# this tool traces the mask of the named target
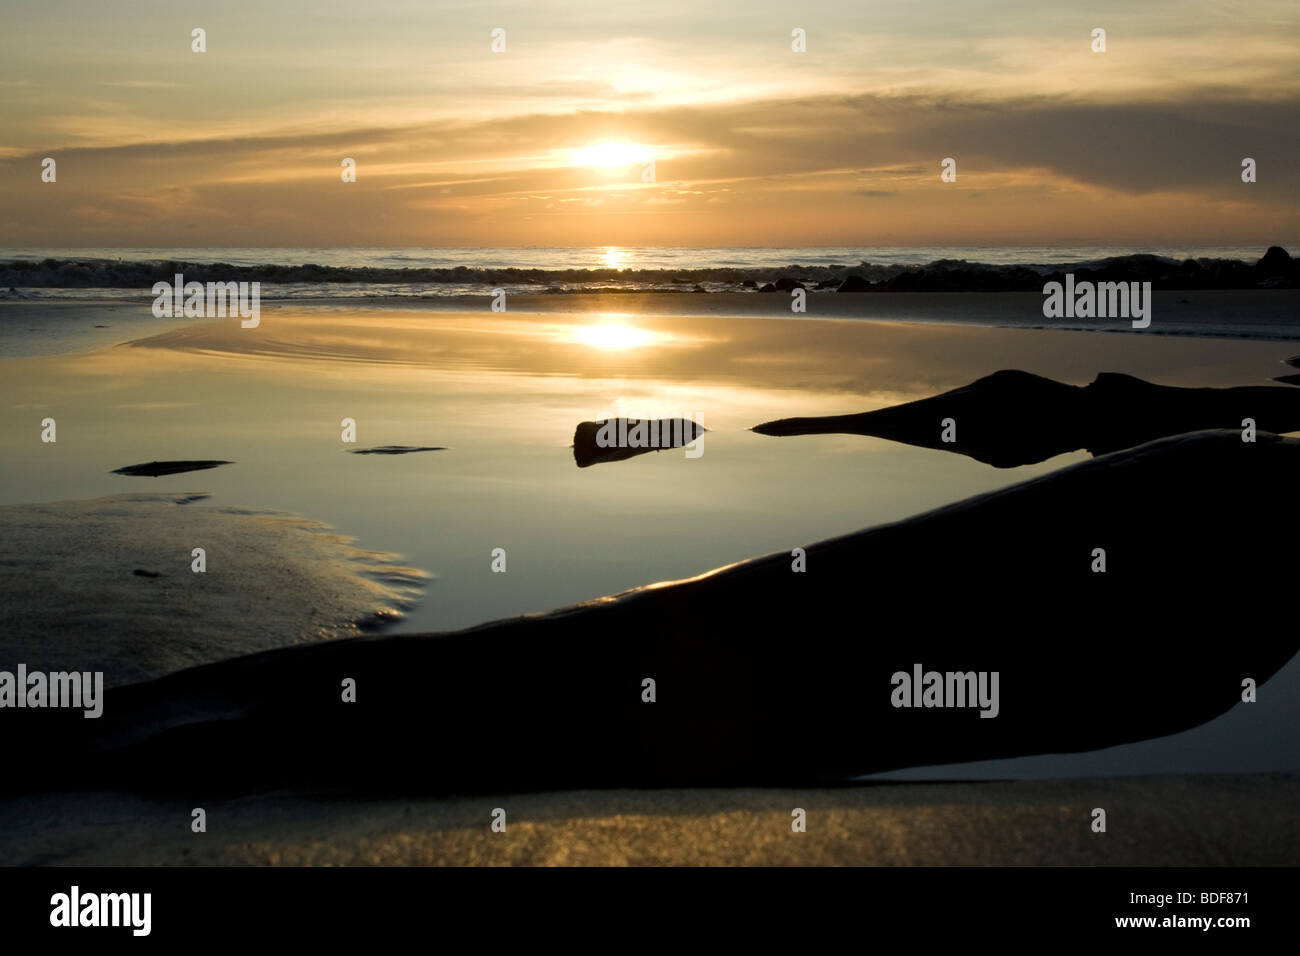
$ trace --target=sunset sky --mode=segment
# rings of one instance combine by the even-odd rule
[[[1052,3],[1036,0],[857,2],[553,2],[293,2],[224,0],[220,3],[7,0],[0,37],[0,246],[321,246],[1114,244],[1295,244],[1300,237],[1300,4],[1296,0]],[[1258,183],[1241,183],[1242,157],[1258,161]],[[957,182],[939,181],[944,157],[957,159]],[[41,182],[41,159],[57,161],[57,183]],[[194,27],[206,29],[207,53],[189,50]],[[1094,27],[1107,30],[1107,53],[1090,51]],[[344,157],[357,160],[357,183],[339,179]],[[491,52],[491,30],[506,30],[506,53]],[[794,28],[807,31],[807,53],[790,50]],[[642,158],[654,159],[656,182],[642,183]]]

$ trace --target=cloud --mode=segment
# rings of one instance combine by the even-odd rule
[[[1149,228],[1171,240],[1189,228],[1248,230],[1264,208],[1273,231],[1295,229],[1300,191],[1293,157],[1300,151],[1300,96],[1227,96],[1222,88],[1184,89],[1179,96],[1102,104],[1057,95],[998,98],[953,93],[828,95],[725,104],[534,114],[470,121],[289,129],[263,134],[59,149],[56,145],[1,157],[0,198],[14,222],[11,243],[153,245],[199,237],[207,244],[271,243],[293,245],[430,242],[495,245],[546,242],[697,243],[749,243],[787,244],[793,234],[815,235],[818,218],[842,241],[860,242],[886,229],[905,238],[910,230],[941,229],[953,198],[984,198],[986,225],[952,219],[956,230],[989,229],[988,241],[1031,238],[1037,230],[1106,228],[1106,197],[1145,199],[1129,209],[1154,219]],[[566,159],[574,149],[607,140],[644,144],[655,154],[658,183],[642,183],[639,164],[607,171],[573,166]],[[42,184],[34,171],[46,154],[58,159],[59,183]],[[1242,157],[1259,162],[1260,182],[1246,186],[1238,178]],[[342,184],[338,164],[345,155],[358,161],[358,183]],[[957,159],[958,183],[940,185],[940,159]],[[566,233],[546,236],[547,211],[566,215]],[[843,204],[847,195],[892,201],[880,204]],[[620,212],[619,239],[603,238]],[[601,220],[589,229],[577,223],[584,212]],[[886,219],[862,220],[863,209]],[[526,214],[544,225],[523,225]]]

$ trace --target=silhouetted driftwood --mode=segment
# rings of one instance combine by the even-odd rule
[[[482,791],[562,787],[811,783],[904,766],[1099,748],[1174,733],[1210,720],[1239,702],[1244,679],[1263,683],[1300,648],[1294,624],[1295,548],[1274,546],[1300,486],[1300,442],[1265,435],[1247,444],[1235,430],[1177,436],[1092,460],[913,518],[808,546],[804,572],[785,551],[668,585],[655,585],[558,611],[506,620],[450,634],[356,639],[289,648],[213,664],[107,692],[103,718],[88,721],[79,712],[10,710],[2,715],[10,773],[0,776],[0,788],[112,786],[201,793],[298,785],[386,791]],[[924,670],[999,672],[1000,714],[982,719],[975,708],[895,708],[892,674]],[[356,681],[356,703],[343,703],[341,687]],[[655,680],[656,702],[643,701],[645,679]],[[1097,549],[1105,549],[1106,571],[1096,573]]]
[[[686,446],[708,430],[689,419],[669,419],[643,420],[622,418],[582,422],[575,429],[573,447],[575,462],[580,468],[599,463],[626,460],[649,452]]]
[[[1189,388],[1160,386],[1121,373],[1101,373],[1087,387],[1072,386],[1019,370],[1003,370],[943,394],[870,412],[838,416],[781,419],[756,426],[754,432],[776,436],[843,433],[883,438],[916,446],[960,453],[1000,468],[1036,463],[1080,448],[1099,455],[1167,436],[1213,428],[1241,428],[1244,419],[1253,419],[1256,429],[1281,433],[1300,430],[1300,392],[1268,385],[1227,388]],[[952,419],[951,441],[943,441],[946,419]]]

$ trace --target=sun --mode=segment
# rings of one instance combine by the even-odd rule
[[[649,146],[623,142],[602,142],[575,149],[571,152],[571,159],[574,165],[603,168],[616,168],[650,161],[652,155]]]

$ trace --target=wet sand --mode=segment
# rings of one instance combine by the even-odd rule
[[[1155,291],[1152,326],[1138,333],[1123,319],[1046,319],[1042,313],[1043,295],[1031,292],[907,293],[861,293],[809,292],[806,312],[795,317],[788,293],[532,293],[509,296],[505,315],[490,313],[488,296],[408,296],[278,300],[264,297],[260,305],[264,317],[312,312],[366,312],[475,313],[497,321],[515,315],[575,315],[610,313],[632,316],[753,317],[796,320],[852,320],[1065,331],[1082,330],[1114,332],[1149,338],[1185,336],[1300,340],[1295,318],[1300,312],[1300,290]],[[172,330],[182,320],[152,317],[149,300],[46,300],[0,300],[0,357],[43,355],[102,347]]]
[[[831,321],[790,317],[782,295],[734,296],[736,309],[773,301],[761,320],[726,314],[728,296],[536,296],[505,315],[457,311],[456,303],[268,304],[256,331],[214,321],[151,320],[146,308],[112,307],[140,325],[96,331],[98,350],[86,354],[78,325],[104,317],[93,305],[4,304],[0,323],[50,310],[69,322],[67,336],[45,340],[47,357],[6,361],[0,433],[7,457],[0,502],[94,499],[148,485],[167,495],[192,489],[213,494],[213,506],[297,513],[357,538],[360,548],[394,552],[438,577],[401,631],[443,630],[588,599],[899,518],[1059,468],[1082,454],[1000,472],[946,453],[850,435],[770,439],[747,430],[768,418],[857,413],[955,388],[1000,368],[1020,368],[1083,386],[1101,371],[1120,371],[1168,385],[1255,385],[1285,370],[1295,344],[1175,335],[1102,335],[929,322]],[[797,791],[739,790],[561,792],[523,797],[316,802],[300,794],[210,804],[208,835],[189,834],[189,808],[96,793],[0,800],[0,860],[13,862],[416,863],[1107,863],[1115,865],[1295,862],[1296,782],[1294,775],[1196,775],[1141,779],[871,787]],[[614,412],[621,398],[632,416],[698,414],[709,430],[701,468],[671,452],[579,470],[569,449],[576,423]],[[108,473],[131,462],[223,458],[239,464],[171,478],[132,478]],[[1293,293],[1227,293],[1226,313],[1260,314],[1273,330],[1296,301]],[[352,456],[338,439],[341,416],[361,421],[360,447],[425,444],[447,449],[431,455]],[[1293,734],[1253,731],[1269,767],[1294,768]],[[1106,806],[1107,793],[1134,821],[1095,839],[1086,826],[1090,806]],[[957,297],[919,295],[905,301],[954,320]],[[161,538],[142,526],[146,552],[121,559],[154,570]],[[511,574],[491,575],[488,554],[499,543],[510,547]],[[226,634],[190,635],[218,657],[235,650]],[[789,834],[789,804],[810,809],[810,833]],[[512,827],[506,838],[487,830],[487,813],[505,805]],[[45,413],[59,417],[59,444],[41,445],[38,424]],[[1121,756],[1103,763],[1101,773],[1144,772]],[[158,642],[183,618],[175,608],[159,617]],[[1200,760],[1199,739],[1178,744],[1184,761]],[[227,601],[228,630],[240,628],[244,610]],[[351,584],[325,590],[352,602]],[[130,577],[127,588],[151,587],[157,580]],[[119,616],[138,614],[133,603],[115,604]],[[37,526],[25,550],[40,551]]]
[[[0,507],[0,651],[6,664],[25,663],[30,671],[102,671],[108,687],[143,681],[189,667],[306,641],[351,637],[397,619],[413,601],[429,575],[394,563],[393,556],[361,551],[322,524],[291,515],[207,506],[199,493],[169,495],[141,492],[82,501]]]
[[[37,806],[11,798],[0,801],[0,865],[551,866],[685,865],[910,866],[1293,866],[1300,857],[1300,775],[1272,774],[1138,777],[1049,781],[878,785],[823,789],[731,789],[575,791],[438,799],[334,801],[281,793],[224,802],[199,798],[191,803],[163,803],[112,793],[52,794]],[[195,805],[207,811],[207,833],[193,833],[189,827]],[[1091,832],[1094,807],[1107,810],[1107,833]],[[791,831],[794,808],[806,810],[807,832]],[[493,832],[490,826],[496,808],[506,810],[506,832]]]

